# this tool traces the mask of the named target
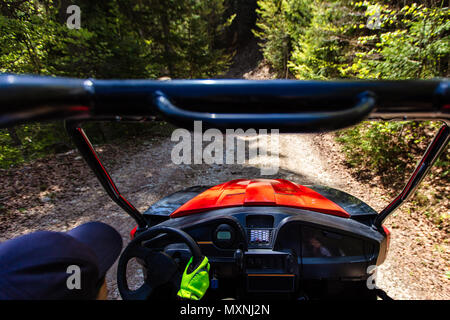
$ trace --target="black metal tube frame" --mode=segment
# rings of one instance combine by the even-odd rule
[[[450,129],[448,125],[444,123],[440,128],[426,150],[423,156],[419,161],[416,167],[406,185],[400,194],[385,208],[384,208],[377,216],[373,225],[381,231],[383,221],[404,203],[417,189],[420,183],[429,171],[432,166],[439,157],[440,155],[445,149],[449,142],[450,133]]]
[[[147,223],[143,216],[119,191],[113,180],[102,163],[93,146],[82,128],[80,122],[65,121],[66,130],[82,156],[96,176],[111,199],[115,202],[137,222],[139,229],[143,229],[147,227]]]
[[[37,120],[65,119],[78,120],[121,117],[125,118],[163,116],[171,122],[183,127],[191,127],[193,118],[202,117],[205,128],[209,126],[221,129],[234,127],[277,128],[282,132],[313,132],[334,130],[355,124],[366,118],[388,120],[422,120],[429,119],[450,121],[450,98],[449,81],[445,79],[400,81],[316,81],[270,80],[263,81],[249,80],[181,80],[165,81],[143,80],[91,80],[28,76],[0,75],[0,128],[26,121]]]

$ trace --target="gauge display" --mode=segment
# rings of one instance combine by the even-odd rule
[[[227,231],[218,231],[216,236],[218,240],[231,240],[232,237],[231,232]]]
[[[220,224],[216,229],[213,236],[214,244],[220,248],[230,248],[233,244],[235,236],[234,234],[234,230],[230,225],[226,224]]]
[[[269,243],[270,241],[270,230],[264,229],[253,229],[251,230],[250,231],[250,243]]]

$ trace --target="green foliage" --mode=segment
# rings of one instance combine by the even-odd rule
[[[360,19],[376,20],[377,28],[373,29],[368,28],[369,23],[362,23],[351,26],[343,26],[344,30],[353,30],[354,46],[350,40],[348,50],[354,54],[347,64],[338,69],[342,77],[352,77],[367,79],[406,79],[444,77],[448,76],[448,63],[450,51],[448,32],[450,26],[448,8],[442,7],[443,2],[438,5],[429,7],[413,3],[395,7],[382,1],[362,1],[349,4],[352,10],[364,10]],[[382,176],[387,181],[395,180],[395,177],[401,177],[407,166],[411,161],[411,156],[419,156],[424,148],[418,148],[426,132],[436,128],[439,124],[426,122],[419,125],[412,123],[398,123],[380,122],[360,125],[339,133],[338,140],[343,143],[348,160],[351,165],[369,169]],[[442,178],[447,179],[450,165],[448,154],[443,156],[437,161],[436,166],[442,169],[440,174]]]
[[[202,78],[215,76],[225,71],[231,59],[232,53],[218,47],[216,42],[223,36],[235,16],[226,12],[225,0],[116,0],[102,1],[80,0],[69,1],[61,0],[35,0],[27,1],[5,0],[0,3],[0,72],[21,73],[88,78],[155,78],[168,75],[173,78]],[[14,139],[7,130],[0,130],[0,167],[4,168],[68,148],[70,144],[61,123],[37,124],[14,127]],[[99,142],[105,142],[105,137],[112,140],[118,137],[136,135],[138,129],[144,134],[146,130],[138,125],[132,129],[127,126],[117,126],[113,124],[105,124],[96,127],[89,123],[87,129],[103,138]],[[66,8],[73,3],[81,8],[81,29],[69,29],[66,24],[68,16]]]
[[[418,129],[424,127],[423,123],[418,124],[414,122],[365,122],[346,130],[338,132],[338,136],[337,140],[343,144],[343,149],[351,166],[367,169],[374,171],[374,175],[382,175],[386,176],[390,173],[396,175],[405,171],[406,166],[412,159],[411,149],[418,145],[423,141],[424,137],[419,135],[420,133]]]
[[[429,8],[413,3],[398,9],[391,8],[387,5],[379,6],[371,5],[367,1],[362,4],[368,8],[365,15],[368,19],[376,13],[379,21],[380,29],[368,35],[360,35],[357,42],[360,47],[355,54],[356,57],[346,71],[351,75],[360,78],[395,79],[424,78],[432,78],[438,76],[446,76],[448,72],[448,63],[450,51],[450,39],[448,35],[450,24],[448,8],[436,7]]]
[[[200,78],[211,77],[221,73],[227,68],[231,60],[231,54],[226,54],[224,49],[214,49],[214,42],[217,36],[223,33],[226,28],[231,24],[234,16],[230,17],[226,20],[222,20],[225,9],[222,0],[197,1],[191,0],[182,7],[186,14],[180,22],[174,24],[174,30],[177,36],[175,53],[178,54],[177,63],[174,67],[179,76],[185,78]]]
[[[0,129],[0,168],[4,169],[21,164],[25,162],[40,158],[49,154],[66,152],[74,147],[68,136],[66,135],[63,122],[54,122],[50,123],[35,123],[17,126],[9,129]],[[156,136],[161,137],[166,137],[170,136],[175,127],[165,122],[159,121],[145,123],[120,123],[98,122],[88,122],[83,127],[93,144],[100,144],[113,141],[116,143],[130,139],[134,141]],[[17,136],[12,138],[11,133],[15,134]]]
[[[354,16],[345,9],[340,1],[316,1],[311,6],[312,18],[309,25],[305,28],[304,32],[293,45],[293,53],[288,65],[295,77],[301,79],[323,79],[338,78],[342,76],[340,69],[346,65],[347,59],[345,52],[348,46],[349,32],[344,26],[355,22]]]
[[[351,128],[337,132],[336,136],[336,140],[341,143],[349,165],[358,169],[359,174],[367,179],[371,179],[377,176],[381,178],[382,183],[388,188],[402,187],[404,182],[408,175],[416,164],[415,159],[419,158],[423,153],[427,145],[430,141],[432,133],[436,132],[441,125],[439,122],[414,122],[410,121],[394,122],[383,122],[364,122]],[[450,155],[447,149],[435,163],[439,178],[446,182],[450,181]]]
[[[308,24],[310,17],[308,2],[303,0],[257,0],[258,8],[256,11],[258,15],[258,20],[256,25],[259,29],[252,32],[261,40],[260,45],[262,48],[264,57],[282,77],[287,77],[288,73],[288,62],[291,56],[292,43],[299,38],[303,31],[303,27]]]
[[[15,164],[23,162],[24,160],[19,148],[13,144],[8,133],[7,134],[6,130],[1,129],[0,132],[0,167],[5,169]]]
[[[225,16],[224,0],[148,0],[74,1],[70,3],[50,0],[16,1],[9,0],[0,4],[0,72],[44,74],[77,77],[118,78],[153,78],[161,76],[169,76],[175,78],[194,78],[211,77],[225,70],[230,61],[231,55],[224,50],[216,48],[215,42],[231,23],[231,17]],[[75,30],[68,29],[65,22],[68,17],[65,11],[68,4],[80,5],[81,11],[81,29]]]
[[[67,150],[71,143],[64,133],[63,122],[46,123],[36,123],[17,126],[9,130],[5,129],[0,129],[0,168],[5,168],[31,160],[38,158],[50,153],[58,152]],[[16,134],[15,138],[11,136],[11,133]]]
[[[344,0],[328,0],[302,1],[284,0],[272,1],[260,0],[258,12],[259,16],[257,25],[260,30],[254,32],[261,40],[265,59],[278,71],[285,75],[288,68],[297,79],[359,78],[392,79],[429,78],[448,75],[448,65],[450,50],[450,39],[448,35],[450,27],[449,12],[443,1],[427,6],[409,1],[401,3],[377,0],[356,2]]]
[[[46,74],[49,71],[43,65],[42,60],[46,58],[45,44],[52,35],[45,32],[48,20],[44,13],[42,8],[34,6],[32,1],[16,4],[15,1],[8,0],[0,5],[0,41],[2,45],[0,48],[0,71],[5,72]],[[50,23],[49,30],[53,29]]]

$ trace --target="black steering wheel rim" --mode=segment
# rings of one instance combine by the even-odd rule
[[[200,249],[194,239],[185,232],[177,228],[162,226],[158,226],[147,229],[130,242],[122,253],[119,259],[117,271],[117,285],[121,295],[124,300],[146,300],[151,293],[153,289],[151,285],[146,280],[142,286],[135,290],[130,290],[128,286],[127,278],[126,274],[128,262],[133,258],[141,258],[146,252],[145,250],[151,251],[150,249],[142,246],[142,242],[150,240],[161,234],[167,234],[174,237],[187,245],[193,257],[192,266],[196,266],[201,262],[203,257]]]

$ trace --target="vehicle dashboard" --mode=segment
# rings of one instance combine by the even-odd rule
[[[379,257],[380,247],[384,240],[383,235],[364,224],[352,219],[332,216],[300,209],[283,207],[240,207],[220,209],[165,221],[160,224],[180,228],[187,233],[196,241],[204,255],[209,259],[213,278],[218,279],[245,278],[246,292],[295,292],[302,281],[315,280],[339,280],[358,281],[368,279],[367,268],[371,265],[376,265]],[[165,247],[166,252],[187,261],[190,254],[188,249],[175,243]]]

